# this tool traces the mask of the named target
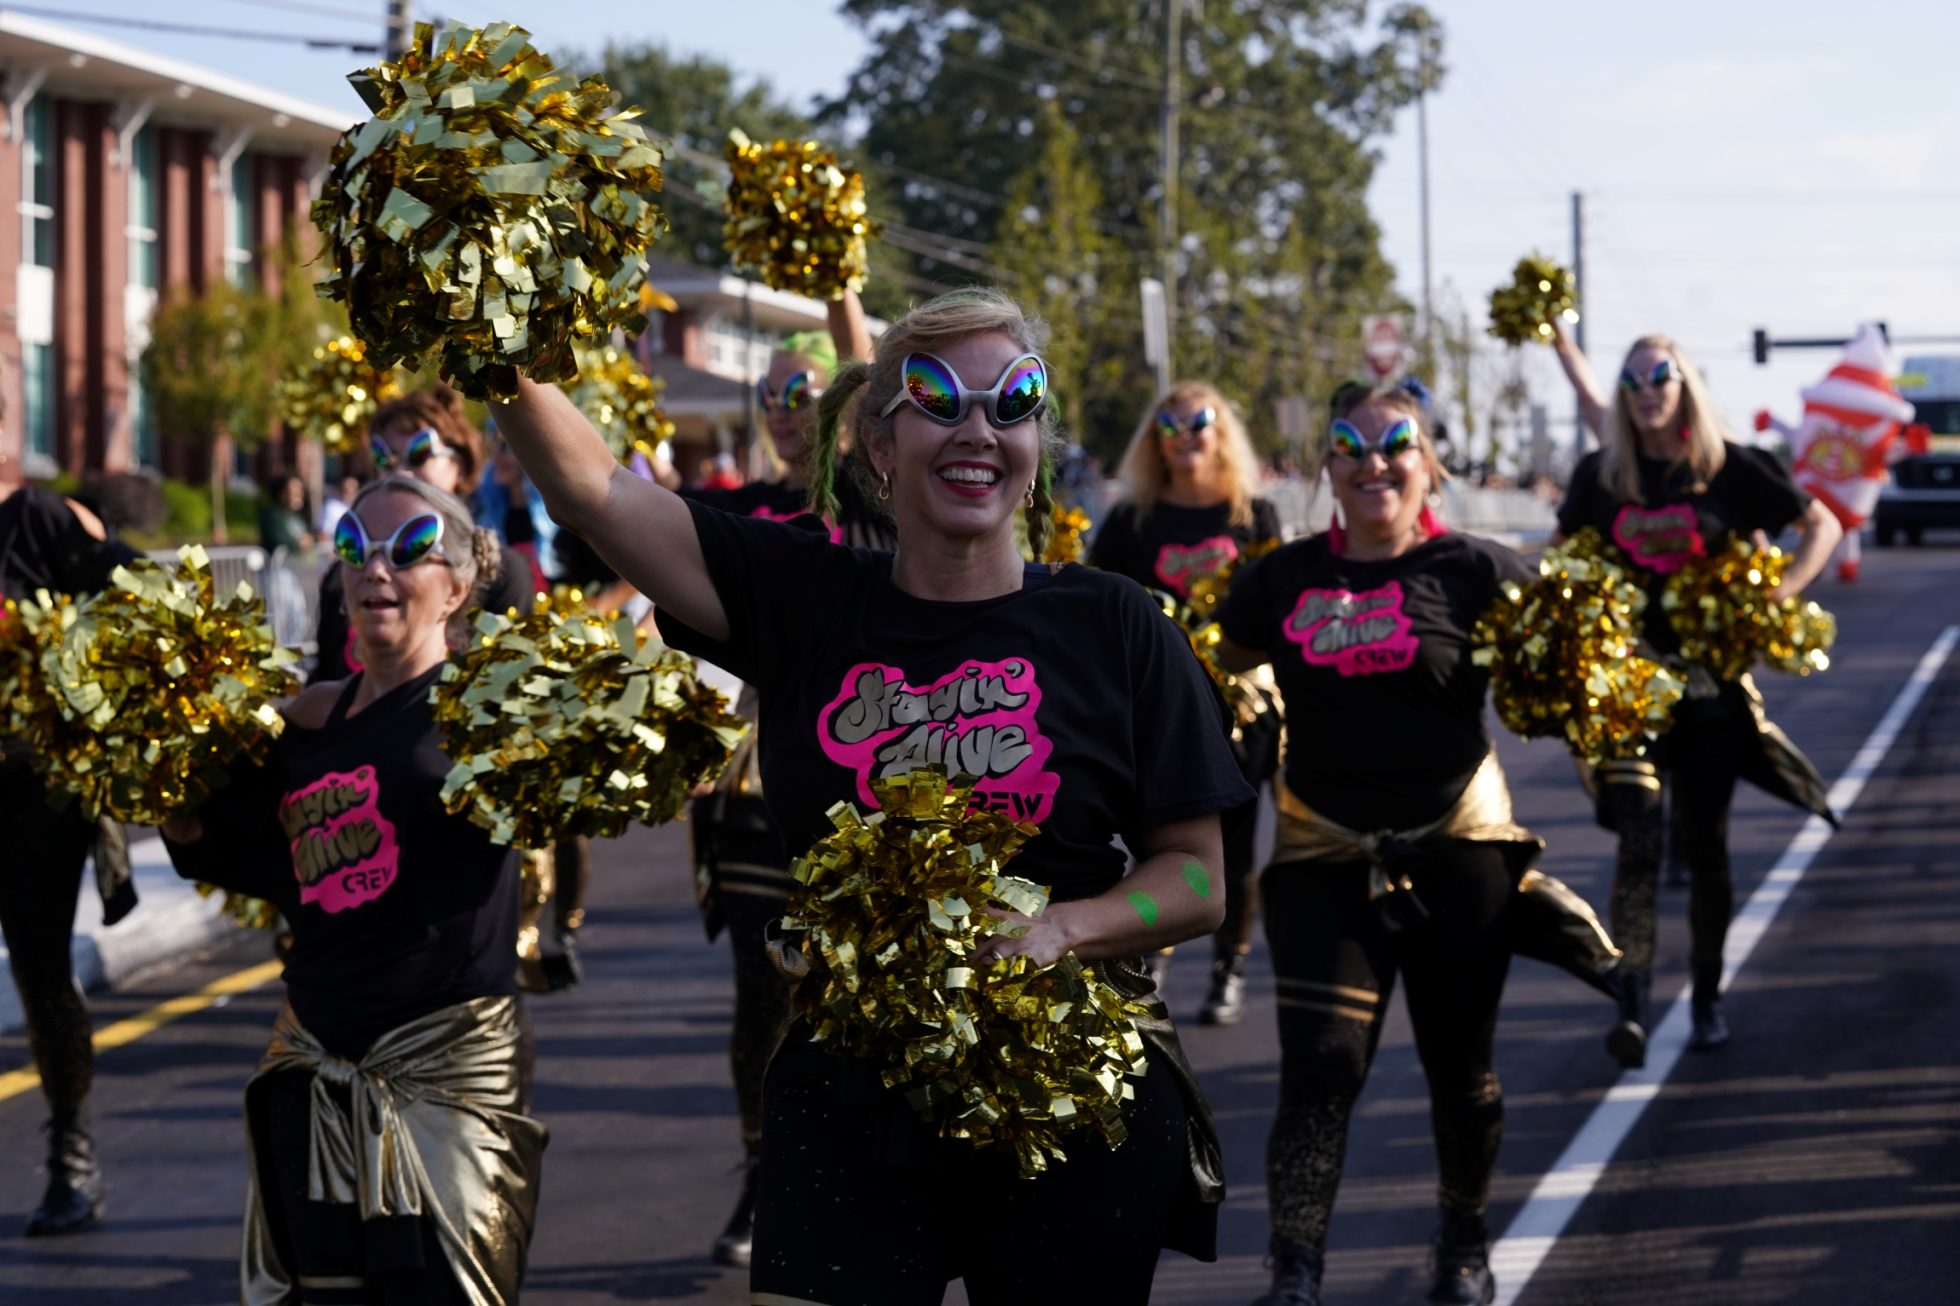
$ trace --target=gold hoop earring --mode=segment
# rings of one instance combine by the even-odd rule
[[[880,502],[889,502],[892,496],[891,482],[889,473],[883,473],[877,497]]]

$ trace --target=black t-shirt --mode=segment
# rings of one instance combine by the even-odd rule
[[[1484,539],[1447,532],[1394,559],[1371,562],[1334,554],[1326,533],[1289,544],[1241,569],[1218,617],[1224,635],[1242,647],[1270,655],[1287,714],[1286,782],[1305,804],[1338,823],[1363,832],[1412,829],[1446,813],[1491,747],[1483,716],[1489,673],[1471,662],[1469,632],[1507,579],[1526,583],[1533,572],[1515,552]]]
[[[114,567],[136,560],[138,553],[117,539],[99,540],[91,535],[61,496],[38,486],[23,486],[0,502],[0,598],[22,600],[43,589],[80,598],[106,589]],[[0,735],[0,782],[38,796],[41,792],[39,779],[30,775],[26,745],[12,736]]]
[[[1248,545],[1280,537],[1278,514],[1267,500],[1253,499],[1251,525],[1234,525],[1229,521],[1229,503],[1197,508],[1159,502],[1140,522],[1135,504],[1120,502],[1114,505],[1090,545],[1090,565],[1130,577],[1146,587],[1168,591],[1180,598],[1189,597],[1191,583],[1218,571],[1239,558]]]
[[[390,690],[351,718],[340,716],[360,680],[350,680],[332,717],[317,731],[288,726],[264,766],[244,768],[200,810],[206,836],[196,845],[168,845],[181,874],[266,900],[280,908],[294,932],[285,972],[289,1000],[301,1022],[338,1055],[357,1058],[379,1035],[421,1015],[478,997],[515,993],[519,857],[465,817],[444,812],[439,793],[451,763],[442,753],[428,698],[441,669]]]
[[[893,550],[897,546],[890,522],[865,500],[848,465],[839,467],[833,486],[838,504],[835,520],[820,519],[809,513],[806,489],[784,480],[753,480],[733,489],[695,489],[681,491],[684,498],[709,505],[735,516],[787,522],[802,520],[805,527],[826,529],[832,542],[858,548]]]
[[[306,681],[308,685],[344,679],[360,669],[354,650],[354,635],[343,607],[344,594],[340,564],[329,565],[321,577],[316,628],[316,662]],[[482,598],[481,608],[500,615],[514,608],[520,615],[529,614],[534,608],[537,579],[528,559],[499,540],[499,573]]]
[[[1632,560],[1649,594],[1643,629],[1648,641],[1664,654],[1680,648],[1659,598],[1667,579],[1691,558],[1709,556],[1727,546],[1731,536],[1761,530],[1773,536],[1801,515],[1811,500],[1770,453],[1727,442],[1723,466],[1704,489],[1694,488],[1690,469],[1664,460],[1638,457],[1641,502],[1624,503],[1600,480],[1601,452],[1589,452],[1576,467],[1557,516],[1559,531],[1568,537],[1590,526]]]
[[[1134,849],[1150,827],[1227,809],[1253,797],[1231,757],[1217,698],[1183,635],[1135,585],[1082,567],[1029,566],[1021,590],[981,602],[934,602],[907,595],[891,580],[892,554],[837,546],[796,526],[733,516],[696,502],[690,505],[701,547],[732,630],[727,642],[712,641],[668,616],[661,624],[674,645],[724,667],[756,687],[759,696],[761,769],[768,805],[793,856],[833,829],[824,812],[840,799],[871,807],[869,780],[936,763],[982,777],[977,792],[986,805],[1042,827],[1013,862],[1013,873],[1052,887],[1055,901],[1093,897],[1115,885],[1126,869],[1117,834]]]

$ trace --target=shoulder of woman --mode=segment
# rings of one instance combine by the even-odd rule
[[[282,712],[289,724],[305,729],[319,729],[324,726],[346,684],[346,680],[332,680],[311,685],[286,704]]]

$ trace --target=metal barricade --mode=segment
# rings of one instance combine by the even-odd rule
[[[259,545],[205,546],[217,593],[229,593],[241,581],[263,596],[276,641],[309,657],[316,651],[319,585],[331,557],[323,553],[307,554],[280,549],[269,553]],[[175,549],[153,550],[147,556],[167,566],[177,562]]]

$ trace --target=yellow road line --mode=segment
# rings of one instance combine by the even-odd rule
[[[96,1032],[92,1040],[95,1051],[99,1054],[130,1043],[179,1018],[210,1007],[223,998],[255,989],[277,978],[283,967],[282,961],[271,960],[219,978],[192,993],[168,999],[134,1016],[116,1022]],[[31,1065],[0,1074],[0,1103],[40,1084],[39,1071]]]

